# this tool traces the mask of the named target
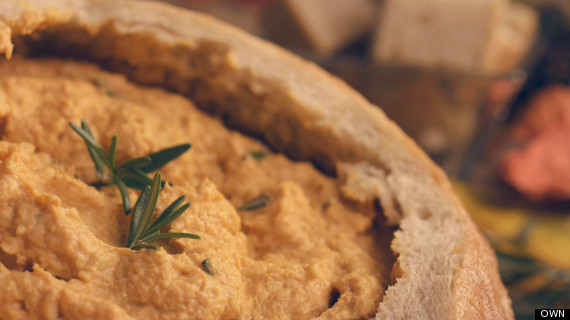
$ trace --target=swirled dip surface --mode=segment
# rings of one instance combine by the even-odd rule
[[[360,208],[341,198],[335,179],[320,174],[311,164],[295,162],[271,152],[261,143],[224,127],[219,121],[203,113],[184,97],[153,88],[140,87],[129,83],[123,76],[107,73],[87,64],[54,60],[44,61],[17,60],[0,63],[0,314],[7,319],[43,318],[224,319],[303,319],[317,317],[325,319],[353,319],[373,316],[382,297],[387,276],[382,262],[386,253],[373,229],[374,208]],[[89,185],[96,180],[94,166],[83,142],[69,127],[69,121],[78,123],[85,118],[99,142],[107,149],[113,135],[118,135],[118,163],[180,143],[193,143],[191,150],[161,170],[164,178],[172,183],[160,195],[157,213],[182,194],[186,194],[192,206],[170,226],[171,231],[198,233],[202,240],[174,239],[158,243],[162,249],[133,251],[124,247],[131,217],[123,214],[120,194],[115,187],[96,188]],[[270,196],[268,206],[247,212],[238,208],[247,201],[262,194]],[[207,258],[211,265],[212,275],[205,272],[201,262]],[[268,155],[260,160],[251,156],[250,152],[263,152]],[[137,193],[131,190],[131,198],[136,199]]]

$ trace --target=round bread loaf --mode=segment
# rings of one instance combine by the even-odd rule
[[[398,261],[391,267],[392,282],[385,291],[375,314],[376,319],[514,319],[509,298],[497,271],[497,262],[493,251],[455,195],[446,175],[383,112],[343,82],[314,65],[278,47],[205,15],[154,2],[97,0],[9,0],[0,2],[0,52],[10,58],[13,54],[32,56],[37,53],[54,57],[67,57],[94,62],[105,69],[124,74],[136,83],[161,87],[188,97],[200,108],[223,118],[230,127],[260,138],[275,150],[297,160],[310,160],[325,172],[336,175],[342,197],[365,206],[379,204],[378,216],[384,224],[398,227],[390,246]],[[99,302],[104,310],[107,303],[102,296]],[[329,313],[325,318],[346,318]],[[119,318],[128,316],[124,314],[114,314]],[[0,284],[5,275],[0,271]]]

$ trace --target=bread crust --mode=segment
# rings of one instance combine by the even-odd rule
[[[70,26],[84,31],[87,36],[96,39],[111,27],[112,38],[129,39],[140,36],[167,51],[186,50],[202,53],[206,41],[213,54],[205,53],[207,63],[217,63],[225,68],[222,73],[181,69],[171,58],[162,62],[165,66],[172,62],[179,78],[193,72],[203,78],[224,81],[220,92],[230,97],[232,84],[230,79],[238,78],[252,86],[248,97],[255,94],[257,84],[262,87],[257,96],[264,98],[263,103],[256,104],[256,110],[238,110],[214,109],[234,117],[236,122],[250,128],[279,150],[293,151],[296,158],[311,159],[329,169],[341,163],[360,163],[384,172],[378,185],[384,189],[377,196],[382,204],[389,200],[396,204],[399,215],[392,221],[400,226],[391,247],[398,256],[399,272],[396,283],[389,287],[378,308],[377,319],[514,319],[510,300],[497,272],[497,261],[492,250],[455,195],[447,176],[427,156],[424,152],[375,106],[343,82],[314,65],[280,48],[207,16],[154,2],[91,0],[9,0],[0,3],[0,52],[10,57],[12,53],[12,39],[37,31],[41,38],[41,30],[51,30],[49,35],[57,34],[59,26]],[[101,63],[122,55],[132,64],[137,64],[136,53],[125,53],[116,43],[111,50],[94,41],[89,48],[89,57]],[[133,71],[131,77],[139,81],[168,86],[169,81],[163,77],[162,83],[147,79]],[[264,121],[247,118],[243,113],[259,112]],[[272,135],[270,128],[280,119],[288,123],[282,127],[276,126]],[[188,94],[178,81],[172,89]],[[366,170],[354,170],[352,174],[367,176]],[[218,100],[216,108],[224,108]],[[211,88],[223,82],[214,82]],[[57,42],[59,38],[48,38]]]

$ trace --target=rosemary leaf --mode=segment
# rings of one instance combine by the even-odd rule
[[[136,230],[133,242],[136,243],[143,235],[145,231],[148,227],[156,206],[156,205],[161,188],[160,186],[161,180],[161,174],[157,173],[153,179],[153,183],[150,189],[148,200],[139,221],[138,227]],[[132,219],[135,219],[134,214]]]
[[[127,187],[123,181],[119,180],[116,181],[116,182],[120,192],[122,200],[124,212],[127,216],[130,212],[131,208],[130,196],[128,192]]]
[[[114,170],[115,169],[116,159],[116,153],[117,141],[117,137],[118,136],[114,135],[111,141],[109,153],[110,163],[112,167],[110,167]]]
[[[149,177],[138,169],[129,168],[125,169],[117,170],[116,174],[118,178],[124,181],[126,185],[134,189],[143,190],[146,185],[151,185],[153,180],[149,178]],[[160,185],[163,186],[163,184]]]
[[[101,158],[100,153],[98,153],[94,147],[88,144],[87,143],[87,148],[90,155],[96,167],[96,172],[99,179],[104,179],[106,173],[105,168],[105,161]]]
[[[152,242],[164,239],[177,238],[202,239],[200,237],[200,236],[193,234],[187,233],[173,232],[170,232],[166,233],[159,233],[153,234],[141,239],[140,241],[145,242]]]
[[[76,125],[70,122],[70,125],[74,131],[82,137],[86,144],[89,153],[96,167],[96,170],[99,176],[103,177],[105,174],[105,161],[101,157],[100,152],[97,152],[97,148],[102,149],[99,144],[95,141],[93,137],[90,129],[82,119],[82,128],[80,128]]]
[[[181,215],[190,205],[190,203],[188,203],[179,208],[183,201],[185,200],[186,196],[181,196],[176,200],[166,209],[164,211],[150,227],[147,232],[151,234],[160,230],[171,223]]]
[[[142,192],[139,197],[132,211],[133,213],[131,219],[129,234],[126,247],[131,248],[136,239],[135,238],[137,231],[140,229],[141,219],[146,207],[149,198],[151,186],[147,186]]]
[[[130,188],[138,190],[144,190],[144,188],[148,185],[146,182],[139,180],[122,177],[120,180],[124,182],[127,187]]]
[[[147,156],[151,159],[149,163],[139,168],[143,173],[149,173],[159,169],[171,161],[177,158],[185,152],[191,148],[191,144],[183,144],[175,146],[156,152]]]
[[[85,120],[81,120],[81,128],[80,128],[71,122],[70,124],[75,131],[83,137],[86,141],[92,145],[101,147],[94,139],[94,137],[90,128],[86,122]]]
[[[141,167],[147,164],[151,161],[150,157],[138,157],[140,158],[136,158],[128,160],[124,162],[116,168],[116,171],[119,172],[122,170],[129,169],[136,169]]]
[[[97,155],[100,160],[101,161],[105,164],[101,166],[102,170],[101,173],[104,174],[104,165],[107,165],[111,169],[111,165],[105,151],[100,144],[96,142],[93,135],[91,130],[85,120],[81,121],[82,128],[85,132],[87,137],[90,137],[89,141],[85,140],[88,147],[91,151],[89,152],[92,152]]]
[[[247,202],[237,209],[240,210],[255,210],[264,207],[268,204],[269,200],[268,196],[264,194],[261,195]]]
[[[140,242],[138,242],[138,243],[131,248],[131,249],[135,250],[146,249],[159,250],[159,247],[156,246],[151,244]]]

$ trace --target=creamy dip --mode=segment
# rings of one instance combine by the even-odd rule
[[[89,64],[52,60],[46,61],[15,60],[0,63],[0,313],[8,318],[35,317],[173,319],[303,319],[317,317],[324,319],[351,319],[373,317],[389,277],[383,264],[386,253],[373,229],[374,208],[354,205],[340,196],[336,180],[322,174],[309,163],[294,162],[270,151],[262,143],[226,128],[216,119],[200,111],[184,97],[155,88],[141,87],[127,82],[123,76],[104,72]],[[184,193],[192,206],[170,226],[170,230],[199,234],[202,240],[176,239],[156,243],[161,249],[135,251],[125,248],[130,220],[122,211],[120,194],[115,187],[96,188],[89,185],[96,180],[94,166],[83,142],[69,127],[69,121],[77,123],[85,118],[99,142],[107,149],[113,135],[118,135],[117,163],[180,143],[192,143],[191,150],[159,171],[173,186],[166,186],[160,195],[157,213]],[[262,194],[269,196],[269,205],[252,211],[239,210],[240,205]],[[202,262],[207,258],[212,274],[205,272]],[[252,156],[250,152],[261,152],[267,156],[260,159]],[[131,191],[131,198],[136,200],[137,192]]]

